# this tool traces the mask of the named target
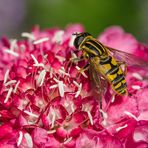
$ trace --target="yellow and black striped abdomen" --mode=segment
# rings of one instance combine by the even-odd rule
[[[95,40],[91,40],[93,39],[87,41],[83,44],[82,48],[89,54],[89,58],[90,57],[98,56],[99,57],[105,54],[107,54],[107,51],[105,47],[104,49],[104,46],[99,42]]]
[[[109,55],[105,57],[106,58],[100,59],[99,68],[99,69],[102,73],[102,74],[108,81],[111,85],[113,90],[118,94],[123,95],[127,94],[127,86],[124,74],[121,68],[118,64],[114,57],[113,57]]]

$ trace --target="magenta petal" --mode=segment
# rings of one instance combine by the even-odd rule
[[[47,144],[48,135],[46,130],[41,128],[35,128],[32,134],[32,137],[34,142],[36,146],[41,147],[45,146],[46,142]]]
[[[133,53],[134,53],[135,49],[138,47],[138,43],[136,39],[130,34],[124,32],[124,31],[121,27],[117,26],[113,26],[108,28],[100,35],[98,39],[100,40],[98,41],[100,41],[107,46],[118,49],[120,49],[126,52]]]
[[[99,108],[100,94],[95,92],[92,88],[92,81],[87,70],[81,73],[79,70],[89,62],[86,60],[74,63],[71,59],[82,56],[82,52],[75,49],[73,43],[75,36],[71,34],[78,32],[84,32],[84,27],[80,24],[66,26],[66,29],[55,28],[51,28],[44,30],[40,30],[39,26],[34,27],[31,33],[22,33],[23,39],[19,40],[11,40],[6,38],[0,39],[0,125],[0,147],[5,148],[13,147],[26,148],[39,148],[58,148],[62,147],[69,148],[80,148],[84,147],[89,148],[103,148],[146,147],[148,139],[147,137],[148,113],[147,107],[148,105],[147,99],[148,91],[147,71],[143,68],[127,67],[128,71],[126,77],[130,95],[124,97],[116,95],[114,99],[110,85],[108,85],[106,93],[102,99],[103,105],[101,111]],[[148,46],[140,43],[130,34],[125,32],[121,27],[114,26],[107,29],[102,33],[98,39],[105,45],[134,54],[146,60],[148,59]]]

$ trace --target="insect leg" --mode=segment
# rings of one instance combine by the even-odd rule
[[[79,78],[81,74],[84,75],[85,75],[84,72],[89,69],[89,64],[86,64],[85,66],[79,69],[78,68],[78,73],[76,77]]]
[[[93,93],[96,94],[97,98],[96,96],[96,99],[98,102],[100,109],[100,113],[103,118],[103,115],[101,111],[102,111],[102,103],[103,91],[104,89],[102,84],[101,83],[101,76],[97,70],[96,72],[96,68],[95,70],[94,65],[90,64],[90,68],[89,71],[90,75],[89,73],[90,77],[91,85]]]

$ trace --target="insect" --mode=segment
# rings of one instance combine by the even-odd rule
[[[122,64],[125,68],[126,69],[126,64],[133,65],[141,65],[142,62],[142,64],[145,62],[137,61],[137,59],[134,55],[115,49],[104,46],[104,45],[94,38],[93,39],[92,35],[86,32],[82,32],[84,33],[75,33],[76,37],[74,41],[74,44],[75,48],[82,51],[82,58],[87,59],[88,61],[88,65],[84,67],[86,68],[87,67],[91,69],[91,71],[90,73],[93,80],[99,91],[100,95],[102,95],[102,93],[103,87],[101,83],[101,78],[103,77],[104,80],[108,82],[109,82],[110,86],[111,84],[112,90],[116,93],[114,94],[123,95],[121,96],[126,95],[128,94],[127,85],[125,78],[126,70],[124,70],[121,67]]]

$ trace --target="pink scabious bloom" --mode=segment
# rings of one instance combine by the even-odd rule
[[[92,92],[89,76],[87,71],[83,72],[79,75],[79,69],[85,65],[86,61],[82,61],[70,64],[70,59],[79,57],[81,53],[76,50],[73,45],[74,37],[71,33],[84,31],[83,26],[78,24],[74,25],[70,25],[64,30],[57,28],[46,29],[42,31],[37,27],[33,28],[31,33],[23,32],[21,40],[2,38],[0,41],[0,119],[0,148],[58,148],[62,147],[69,148],[112,148],[127,148],[131,147],[140,148],[144,148],[148,147],[148,103],[147,99],[148,93],[148,80],[147,69],[141,68],[128,67],[127,77],[126,75],[129,93],[133,95],[123,97],[119,96],[113,97],[110,86],[104,97],[102,110],[99,109],[97,98]],[[109,28],[97,38],[105,45],[134,54],[146,60],[148,59],[148,47],[138,42],[131,34],[125,33],[123,29],[117,26]],[[107,100],[111,100],[109,106]],[[103,117],[99,114],[102,113]]]

